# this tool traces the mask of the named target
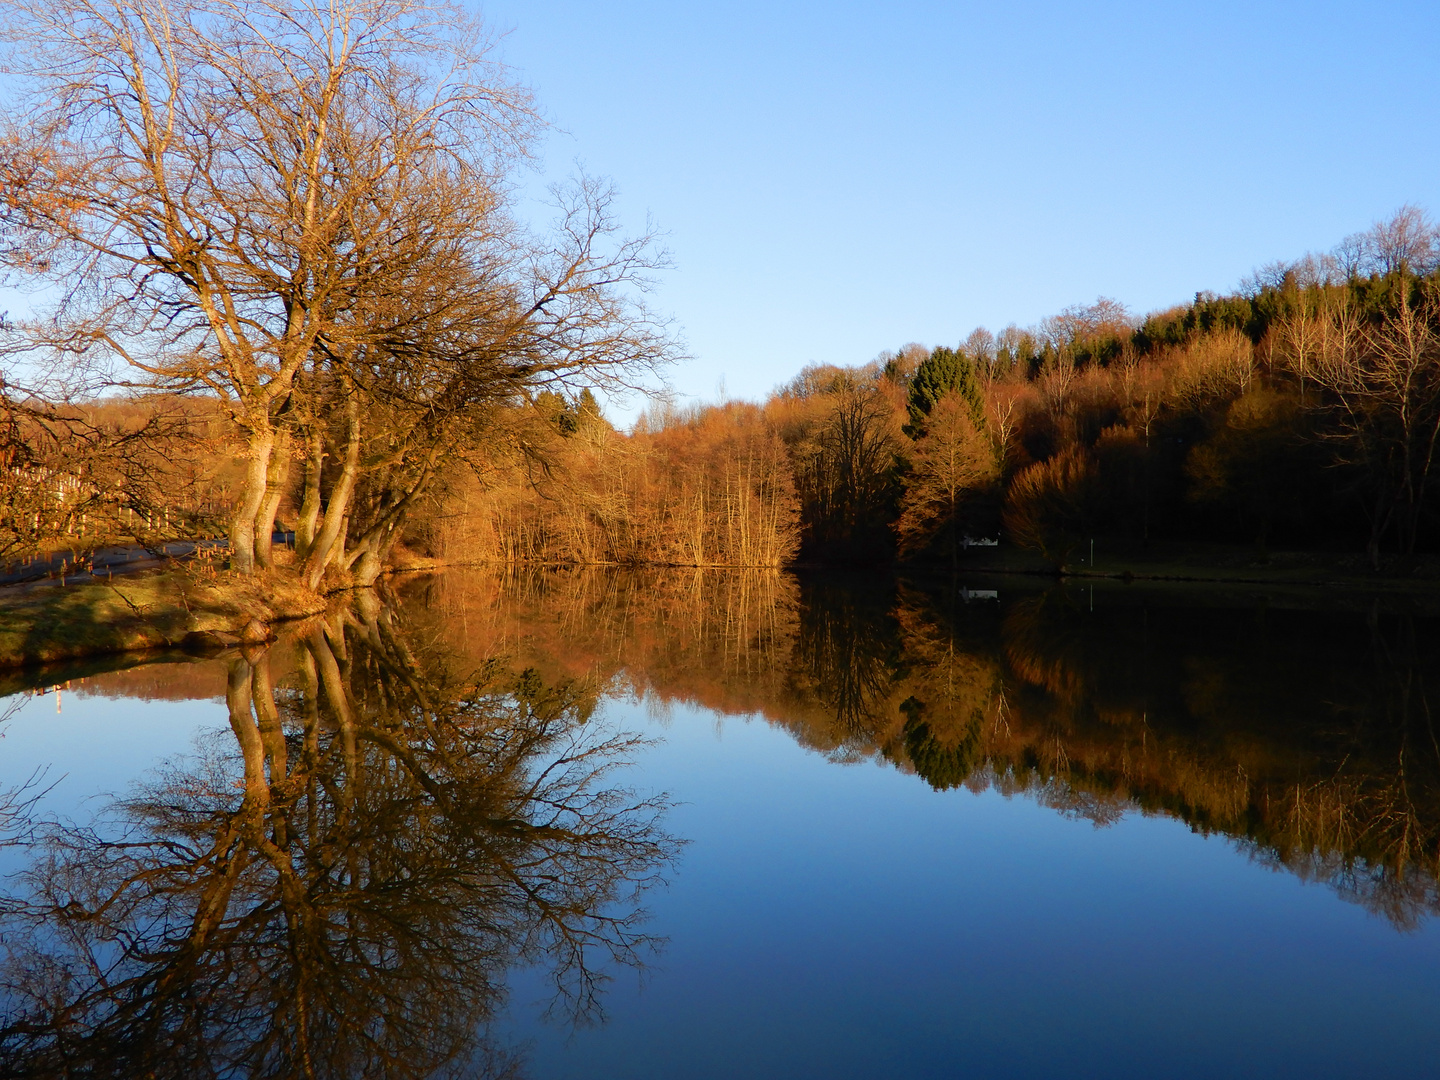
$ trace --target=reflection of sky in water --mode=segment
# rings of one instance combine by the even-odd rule
[[[1200,837],[1175,820],[1131,814],[1104,830],[1025,800],[957,790],[939,793],[888,765],[834,766],[763,722],[715,721],[710,713],[677,708],[644,769],[644,783],[668,790],[681,802],[670,819],[674,832],[691,840],[669,892],[650,895],[655,931],[672,939],[643,989],[625,972],[606,997],[610,1023],[569,1038],[528,1020],[538,984],[517,979],[515,1034],[531,1040],[535,1077],[705,1077],[1421,1075],[1433,1068],[1440,1045],[1440,934],[1433,923],[1406,935],[1328,890],[1254,864],[1225,839]],[[617,705],[636,725],[649,725],[641,709]]]
[[[42,786],[55,785],[45,802],[53,814],[85,815],[88,802],[98,793],[122,794],[134,780],[173,755],[190,753],[198,733],[228,726],[224,704],[218,701],[148,701],[131,698],[110,698],[62,690],[58,696],[53,689],[46,695],[20,698],[24,704],[0,732],[0,785],[7,788],[25,781],[35,769],[47,769]],[[18,699],[9,697],[0,705],[3,709]]]
[[[699,1077],[1423,1075],[1440,1049],[1440,933],[1432,921],[1406,935],[1323,887],[1256,865],[1222,837],[1202,838],[1177,821],[1131,814],[1105,830],[1020,799],[956,790],[940,793],[889,765],[835,766],[773,727],[678,706],[660,723],[629,703],[613,703],[612,713],[661,739],[628,778],[643,790],[667,790],[680,801],[669,827],[690,841],[669,890],[649,894],[653,930],[671,941],[639,991],[635,973],[622,969],[605,999],[610,1023],[573,1035],[538,1021],[541,980],[520,973],[504,1034],[528,1042],[536,1078]],[[49,765],[49,811],[84,818],[91,795],[119,791],[167,756],[190,751],[195,734],[227,723],[220,703],[107,699],[66,693],[58,717],[52,695],[27,702],[0,738],[0,783],[10,785]]]

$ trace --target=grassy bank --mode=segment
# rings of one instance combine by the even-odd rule
[[[0,667],[13,666],[132,651],[172,648],[202,649],[215,648],[268,637],[268,625],[324,611],[325,598],[282,576],[200,583],[176,572],[157,571],[118,577],[112,581],[62,586],[51,583],[4,590],[0,598]]]

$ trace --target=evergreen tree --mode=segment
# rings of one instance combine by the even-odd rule
[[[936,404],[950,391],[956,391],[968,406],[977,429],[984,425],[984,409],[980,386],[971,361],[962,352],[942,346],[934,349],[919,365],[910,384],[908,403],[909,422],[903,429],[911,438],[918,438],[923,431],[925,421]]]

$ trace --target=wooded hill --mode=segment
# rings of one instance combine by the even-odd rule
[[[956,347],[905,346],[856,368],[813,363],[763,401],[648,409],[629,433],[612,428],[589,391],[520,375],[453,409],[437,411],[425,398],[344,395],[342,383],[317,374],[312,392],[335,407],[285,417],[265,484],[264,515],[312,548],[326,519],[336,531],[332,555],[309,566],[312,583],[368,558],[367,580],[396,552],[461,562],[621,563],[772,567],[795,563],[955,562],[969,539],[1002,539],[1063,567],[1091,541],[1132,550],[1198,540],[1248,547],[1263,561],[1269,548],[1362,553],[1377,570],[1382,557],[1434,552],[1440,542],[1440,503],[1433,476],[1440,425],[1440,236],[1420,209],[1408,207],[1330,252],[1263,268],[1230,295],[1198,294],[1191,303],[1136,319],[1112,300],[1067,309],[1033,327],[975,331]],[[9,560],[61,546],[83,553],[108,543],[225,535],[252,491],[246,432],[216,395],[166,392],[59,406],[0,387],[0,557]],[[383,558],[364,556],[366,538],[384,535]],[[268,553],[268,523],[254,541]]]
[[[457,477],[425,543],[457,559],[749,565],[889,559],[952,559],[968,537],[1002,537],[1064,565],[1087,539],[1208,541],[1319,550],[1412,553],[1435,550],[1440,535],[1433,470],[1440,424],[1440,238],[1423,211],[1410,206],[1325,254],[1265,267],[1230,295],[1199,294],[1188,304],[1137,319],[1111,299],[1066,310],[1030,329],[976,330],[956,347],[907,346],[858,368],[813,364],[763,401],[648,410],[628,435],[611,428],[590,399],[541,395],[531,402],[536,422],[474,476]]]
[[[1143,545],[1178,538],[1370,553],[1431,551],[1439,539],[1431,474],[1440,432],[1440,238],[1423,211],[1410,206],[1323,254],[1265,268],[1237,290],[1138,319],[1113,300],[1068,309],[1030,329],[976,330],[956,346],[907,346],[855,368],[814,364],[762,402],[651,410],[628,435],[608,426],[585,389],[634,390],[680,354],[669,324],[645,302],[653,273],[669,265],[655,234],[623,235],[608,184],[582,175],[558,189],[549,226],[523,223],[515,193],[542,122],[530,94],[493,55],[496,41],[478,22],[432,0],[261,0],[242,10],[220,0],[162,0],[151,14],[117,0],[12,0],[13,80],[0,109],[0,280],[30,287],[34,310],[0,322],[0,561],[132,539],[224,534],[230,568],[241,576],[275,568],[317,590],[371,583],[409,549],[456,559],[738,565],[954,558],[967,537],[1003,537],[1063,566],[1088,539]],[[294,555],[271,550],[277,523],[293,534]]]

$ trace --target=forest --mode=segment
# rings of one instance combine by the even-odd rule
[[[1031,549],[1062,568],[1088,539],[1139,547],[1182,539],[1251,546],[1262,560],[1271,546],[1365,553],[1376,567],[1383,552],[1407,556],[1436,549],[1439,505],[1432,476],[1440,428],[1440,232],[1420,208],[1406,207],[1327,253],[1264,267],[1229,295],[1197,294],[1191,303],[1138,319],[1112,299],[1068,309],[1030,329],[976,330],[955,347],[908,345],[860,367],[810,365],[764,401],[650,408],[628,434],[606,423],[590,396],[539,395],[531,405],[543,422],[522,452],[493,455],[484,474],[458,477],[426,543],[459,559],[770,566],[796,562],[954,561],[972,540],[993,539]]]
[[[62,549],[78,564],[102,546],[213,538],[239,576],[281,570],[315,590],[371,584],[386,570],[418,560],[769,567],[797,564],[958,563],[973,541],[1026,551],[1062,570],[1098,541],[1107,552],[1204,541],[1250,550],[1263,563],[1273,548],[1363,554],[1372,569],[1434,551],[1440,536],[1433,471],[1440,432],[1440,234],[1423,208],[1407,206],[1326,252],[1263,267],[1226,296],[1199,292],[1190,303],[1140,317],[1110,298],[1067,309],[1028,328],[976,329],[954,345],[905,345],[858,366],[811,363],[764,400],[676,406],[655,390],[684,348],[647,294],[670,262],[656,232],[624,233],[609,183],[579,174],[554,190],[551,221],[521,221],[514,196],[543,121],[528,91],[492,58],[493,35],[424,0],[265,1],[244,17],[224,2],[192,2],[168,30],[111,0],[12,4],[23,42],[0,151],[0,281],[29,289],[33,310],[0,320],[0,563],[10,566]],[[595,393],[655,395],[628,432],[606,420]]]
[[[273,520],[310,536],[347,461],[382,460],[384,468],[355,468],[339,551],[355,551],[380,523],[395,526],[398,483],[406,515],[393,540],[398,554],[447,561],[770,567],[798,564],[957,563],[972,541],[1000,540],[1063,568],[1098,537],[1112,551],[1199,540],[1250,548],[1262,562],[1271,548],[1364,553],[1370,563],[1434,551],[1440,536],[1433,471],[1440,425],[1440,236],[1423,211],[1409,207],[1328,254],[1265,267],[1230,295],[1199,294],[1188,304],[1137,319],[1111,299],[1066,310],[1030,329],[976,330],[955,347],[905,346],[859,367],[811,364],[761,402],[728,401],[684,407],[653,403],[627,433],[608,422],[590,389],[522,385],[445,427],[453,443],[418,438],[414,456],[347,451],[343,425],[311,429],[315,467],[270,485]],[[245,453],[213,395],[169,393],[100,398],[64,406],[7,396],[3,427],[7,482],[0,555],[14,559],[51,547],[91,548],[123,536],[149,542],[186,535],[225,535],[244,483]],[[396,426],[377,420],[369,443],[396,442]],[[32,480],[53,475],[67,485],[59,499]],[[406,426],[421,428],[427,413],[412,408]],[[421,485],[413,460],[428,453]]]

